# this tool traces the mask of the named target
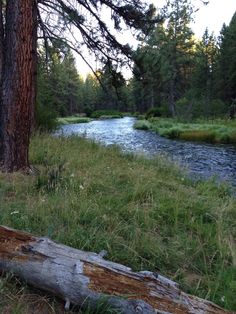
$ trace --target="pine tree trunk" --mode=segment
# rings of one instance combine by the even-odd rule
[[[2,0],[0,0],[0,81],[2,77],[3,55],[3,48],[4,32],[3,15],[3,9]]]
[[[175,91],[175,86],[173,77],[170,81],[169,85],[169,89],[168,104],[170,112],[173,118],[174,117],[176,116],[175,99],[175,95],[174,97]]]
[[[3,9],[2,0],[0,0],[0,99],[2,99],[2,80],[3,70],[2,72],[3,64],[3,50],[4,44],[3,46],[4,34],[3,13]],[[3,133],[2,108],[2,102],[0,102],[0,166],[1,166],[3,159]]]
[[[37,13],[37,4],[38,0],[31,0],[34,2],[33,11],[33,51],[32,49],[33,55],[33,71],[32,94],[32,102],[31,121],[31,133],[35,130],[36,126],[36,106],[37,86],[37,40],[37,32],[38,28]]]
[[[31,126],[34,92],[34,46],[34,10],[35,2],[31,0],[7,0],[6,23],[5,49],[4,60],[2,94],[3,137],[3,169],[10,172],[20,170],[26,170],[29,166],[28,155],[29,141]]]

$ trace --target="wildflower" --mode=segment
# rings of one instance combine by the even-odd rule
[[[9,214],[13,215],[19,214],[19,211],[14,211]]]

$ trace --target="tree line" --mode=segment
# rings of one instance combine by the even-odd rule
[[[235,113],[236,97],[236,63],[234,58],[236,51],[236,12],[233,16],[229,26],[223,25],[219,38],[217,38],[206,29],[201,39],[197,39],[190,27],[190,23],[193,19],[194,9],[190,1],[184,0],[172,0],[168,8],[169,12],[168,19],[155,27],[148,37],[139,47],[136,52],[136,64],[134,70],[134,75],[130,83],[132,87],[135,106],[138,111],[145,112],[153,108],[157,115],[166,115],[174,117],[179,116],[183,118],[190,119],[198,117],[208,117],[229,116],[233,118]]]
[[[196,38],[190,26],[194,13],[194,8],[190,0],[171,0],[166,8],[165,17],[147,34],[139,36],[140,44],[132,56],[134,61],[132,78],[126,81],[113,62],[109,59],[95,74],[88,75],[86,79],[82,80],[75,67],[75,61],[69,48],[59,49],[53,46],[54,52],[49,68],[47,79],[40,83],[43,66],[43,58],[40,63],[39,88],[39,106],[47,105],[42,112],[50,112],[49,108],[53,109],[57,115],[69,115],[83,111],[89,115],[92,111],[100,109],[110,109],[122,111],[145,113],[149,111],[151,115],[159,115],[177,117],[190,120],[199,117],[234,117],[236,109],[236,63],[235,59],[236,51],[236,12],[228,26],[224,24],[218,38],[206,29],[201,39]],[[47,90],[51,90],[49,100],[45,99]],[[49,83],[49,89],[45,88],[45,82]]]
[[[95,111],[100,109],[118,111],[124,112],[128,110],[127,105],[127,85],[122,73],[117,71],[115,67],[111,62],[107,61],[102,68],[84,78],[79,73],[76,68],[75,58],[70,48],[65,44],[59,41],[52,44],[49,48],[50,53],[46,60],[45,48],[41,46],[39,50],[38,77],[37,86],[38,86],[37,103],[37,125],[42,129],[52,129],[55,125],[54,121],[56,117],[62,117],[76,114],[83,113],[89,116]]]

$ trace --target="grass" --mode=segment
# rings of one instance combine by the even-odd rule
[[[146,270],[157,271],[180,283],[185,291],[213,301],[226,308],[236,311],[236,200],[232,195],[232,189],[226,185],[217,185],[214,180],[206,181],[192,182],[179,167],[161,158],[150,160],[130,154],[124,154],[114,147],[106,148],[81,138],[74,137],[67,139],[41,135],[32,139],[30,154],[31,163],[41,171],[39,175],[26,177],[21,174],[0,174],[0,224],[30,232],[36,235],[46,236],[70,246],[84,250],[99,252],[104,249],[108,251],[108,259],[130,266],[137,271]],[[10,313],[31,313],[28,309],[31,305],[43,302],[49,313],[63,313],[60,302],[41,294],[37,296],[30,288],[12,279],[5,280],[3,276],[0,282],[0,313],[11,309]],[[33,301],[30,294],[34,295]]]
[[[147,130],[152,130],[163,136],[168,138],[179,139],[190,141],[197,141],[213,143],[225,143],[229,144],[232,143],[236,143],[236,121],[217,120],[207,121],[201,120],[194,123],[187,123],[179,122],[173,119],[161,118],[152,118],[148,120],[140,120],[135,123],[134,127],[138,129]]]
[[[77,115],[73,116],[72,116],[57,118],[58,125],[59,124],[72,124],[83,123],[87,123],[91,121],[91,119],[90,118]]]
[[[98,119],[106,119],[121,118],[123,117],[123,113],[120,112],[115,110],[98,110],[94,111],[91,115],[91,118]]]
[[[0,276],[0,309],[2,314],[49,314],[53,313],[58,314],[71,314],[75,313],[84,314],[120,314],[109,306],[105,298],[102,298],[98,301],[96,309],[88,308],[84,310],[80,308],[72,307],[69,311],[65,309],[65,304],[61,301],[53,297],[26,285],[26,284],[21,282],[15,277],[10,274]]]
[[[124,117],[118,114],[117,115],[115,114],[113,115],[102,115],[98,118],[101,120],[108,119],[118,119]]]
[[[117,111],[107,110],[96,110],[98,111],[94,111],[91,115],[91,119],[90,117],[85,117],[78,114],[73,116],[63,117],[57,118],[57,123],[61,125],[69,124],[86,123],[91,122],[93,118],[94,119],[107,119],[122,118],[123,116],[123,114]]]
[[[148,120],[144,120],[140,119],[142,120],[137,120],[134,125],[135,128],[141,130],[149,130],[151,129],[151,125],[149,121]]]

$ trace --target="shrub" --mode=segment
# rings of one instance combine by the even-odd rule
[[[84,112],[86,115],[86,116],[90,117],[93,112],[93,109],[91,107],[87,106],[85,106],[84,111]]]
[[[155,107],[156,108],[153,108],[149,109],[147,113],[146,114],[146,119],[148,119],[152,117],[160,117],[162,116],[161,111],[160,109]]]
[[[145,115],[138,114],[140,115],[137,116],[137,120],[145,120]]]

